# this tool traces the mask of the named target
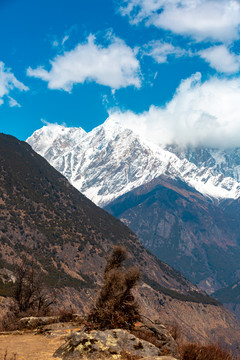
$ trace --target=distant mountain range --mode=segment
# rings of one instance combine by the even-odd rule
[[[170,178],[178,179],[205,195],[218,201],[229,198],[234,200],[240,196],[240,185],[239,181],[240,165],[240,150],[236,149],[230,153],[214,149],[181,149],[175,146],[169,146],[164,149],[139,137],[130,130],[123,127],[109,118],[105,123],[97,127],[87,134],[80,128],[68,128],[57,125],[48,125],[36,131],[27,140],[34,150],[44,157],[59,171],[79,190],[98,205],[104,206],[114,199],[139,186],[145,184],[161,175],[165,175]]]

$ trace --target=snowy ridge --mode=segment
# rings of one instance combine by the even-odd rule
[[[141,138],[130,130],[122,127],[120,123],[109,120],[87,133],[82,128],[69,128],[58,125],[48,125],[36,131],[27,141],[35,151],[47,159],[51,165],[64,175],[73,185],[98,205],[103,206],[123,194],[163,174],[172,178],[179,178],[205,195],[216,198],[238,198],[240,194],[240,184],[230,176],[224,177],[222,173],[217,173],[216,170],[203,165],[198,166],[184,157],[180,158],[175,154]]]

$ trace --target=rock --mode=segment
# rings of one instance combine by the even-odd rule
[[[28,328],[26,329],[32,329],[36,328],[40,326],[47,325],[59,322],[59,316],[49,316],[47,317],[25,317],[19,320],[19,321],[18,325],[20,329]]]
[[[179,357],[178,347],[176,343],[170,333],[165,326],[159,323],[146,320],[144,320],[144,323],[142,322],[137,323],[132,331],[133,334],[141,339],[143,339],[153,343],[157,347],[158,347],[160,351],[160,355],[170,355],[175,357]]]
[[[63,359],[85,359],[89,360],[94,359],[121,359],[123,355],[128,356],[126,355],[136,356],[136,359],[167,360],[173,359],[170,357],[161,357],[161,350],[149,342],[138,338],[126,330],[118,329],[114,329],[112,330],[99,331],[93,330],[88,333],[83,331],[72,334],[66,343],[63,345],[55,352],[54,357],[60,357]]]

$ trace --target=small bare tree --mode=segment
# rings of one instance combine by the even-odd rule
[[[121,328],[130,329],[133,327],[134,323],[140,320],[139,307],[132,294],[131,289],[138,283],[140,276],[140,272],[138,268],[133,267],[126,270],[122,267],[122,263],[126,259],[127,255],[126,249],[121,246],[115,246],[111,255],[107,260],[104,276],[104,282],[102,288],[94,306],[91,310],[88,316],[88,322],[90,326],[95,329],[102,329]]]
[[[36,315],[44,315],[48,313],[49,308],[54,302],[54,298],[53,294],[49,295],[41,279],[41,274],[36,264],[33,260],[29,263],[24,259],[21,264],[16,266],[15,273],[15,282],[13,288],[14,310],[16,314],[21,314],[30,313]]]

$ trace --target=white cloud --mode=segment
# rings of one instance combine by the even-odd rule
[[[240,5],[238,0],[152,0],[123,0],[123,5],[120,10],[123,15],[128,15],[133,24],[145,20],[147,25],[153,25],[159,28],[172,31],[174,33],[193,37],[197,41],[205,40],[207,39],[221,41],[232,41],[239,38],[240,14]]]
[[[30,90],[24,84],[17,80],[13,73],[9,70],[11,69],[6,68],[4,63],[0,61],[0,104],[1,106],[4,102],[4,97],[6,96],[15,89],[17,89],[21,91],[25,91]],[[10,106],[16,106],[17,104],[16,100],[12,99],[14,98],[9,97],[9,102]]]
[[[224,73],[235,73],[239,71],[240,65],[240,56],[237,55],[233,53],[230,53],[226,46],[222,45],[218,46],[214,46],[199,52],[199,55],[209,63],[212,68],[214,68],[218,71]]]
[[[65,45],[63,44],[69,39],[69,35],[65,35],[62,40],[61,45]]]
[[[185,55],[189,53],[183,49],[174,46],[170,43],[163,42],[158,40],[154,41],[152,41],[145,45],[144,49],[142,52],[143,55],[147,55],[153,57],[154,60],[158,63],[164,63],[168,62],[168,56],[171,55],[176,57],[180,57]]]
[[[27,71],[28,76],[32,76],[47,81],[49,89],[61,89],[70,92],[74,84],[83,83],[86,81],[94,81],[99,84],[107,86],[116,89],[132,85],[139,88],[141,84],[140,75],[140,66],[134,51],[130,47],[126,45],[124,41],[113,36],[110,44],[106,47],[96,44],[94,36],[90,35],[86,43],[77,45],[73,50],[66,52],[62,55],[58,55],[50,62],[51,66],[50,72],[40,66],[35,69],[29,67]]]
[[[189,78],[182,81],[172,100],[161,108],[152,105],[149,110],[141,114],[136,114],[129,111],[125,112],[113,111],[110,115],[111,118],[121,121],[124,126],[131,129],[143,137],[158,144],[164,145],[174,143],[181,145],[191,144],[195,146],[200,145],[218,147],[231,147],[240,146],[240,77],[230,80],[214,77],[205,82],[201,82],[201,73],[196,73]]]
[[[11,107],[21,107],[21,105],[13,98],[9,96],[8,95],[9,105]]]

